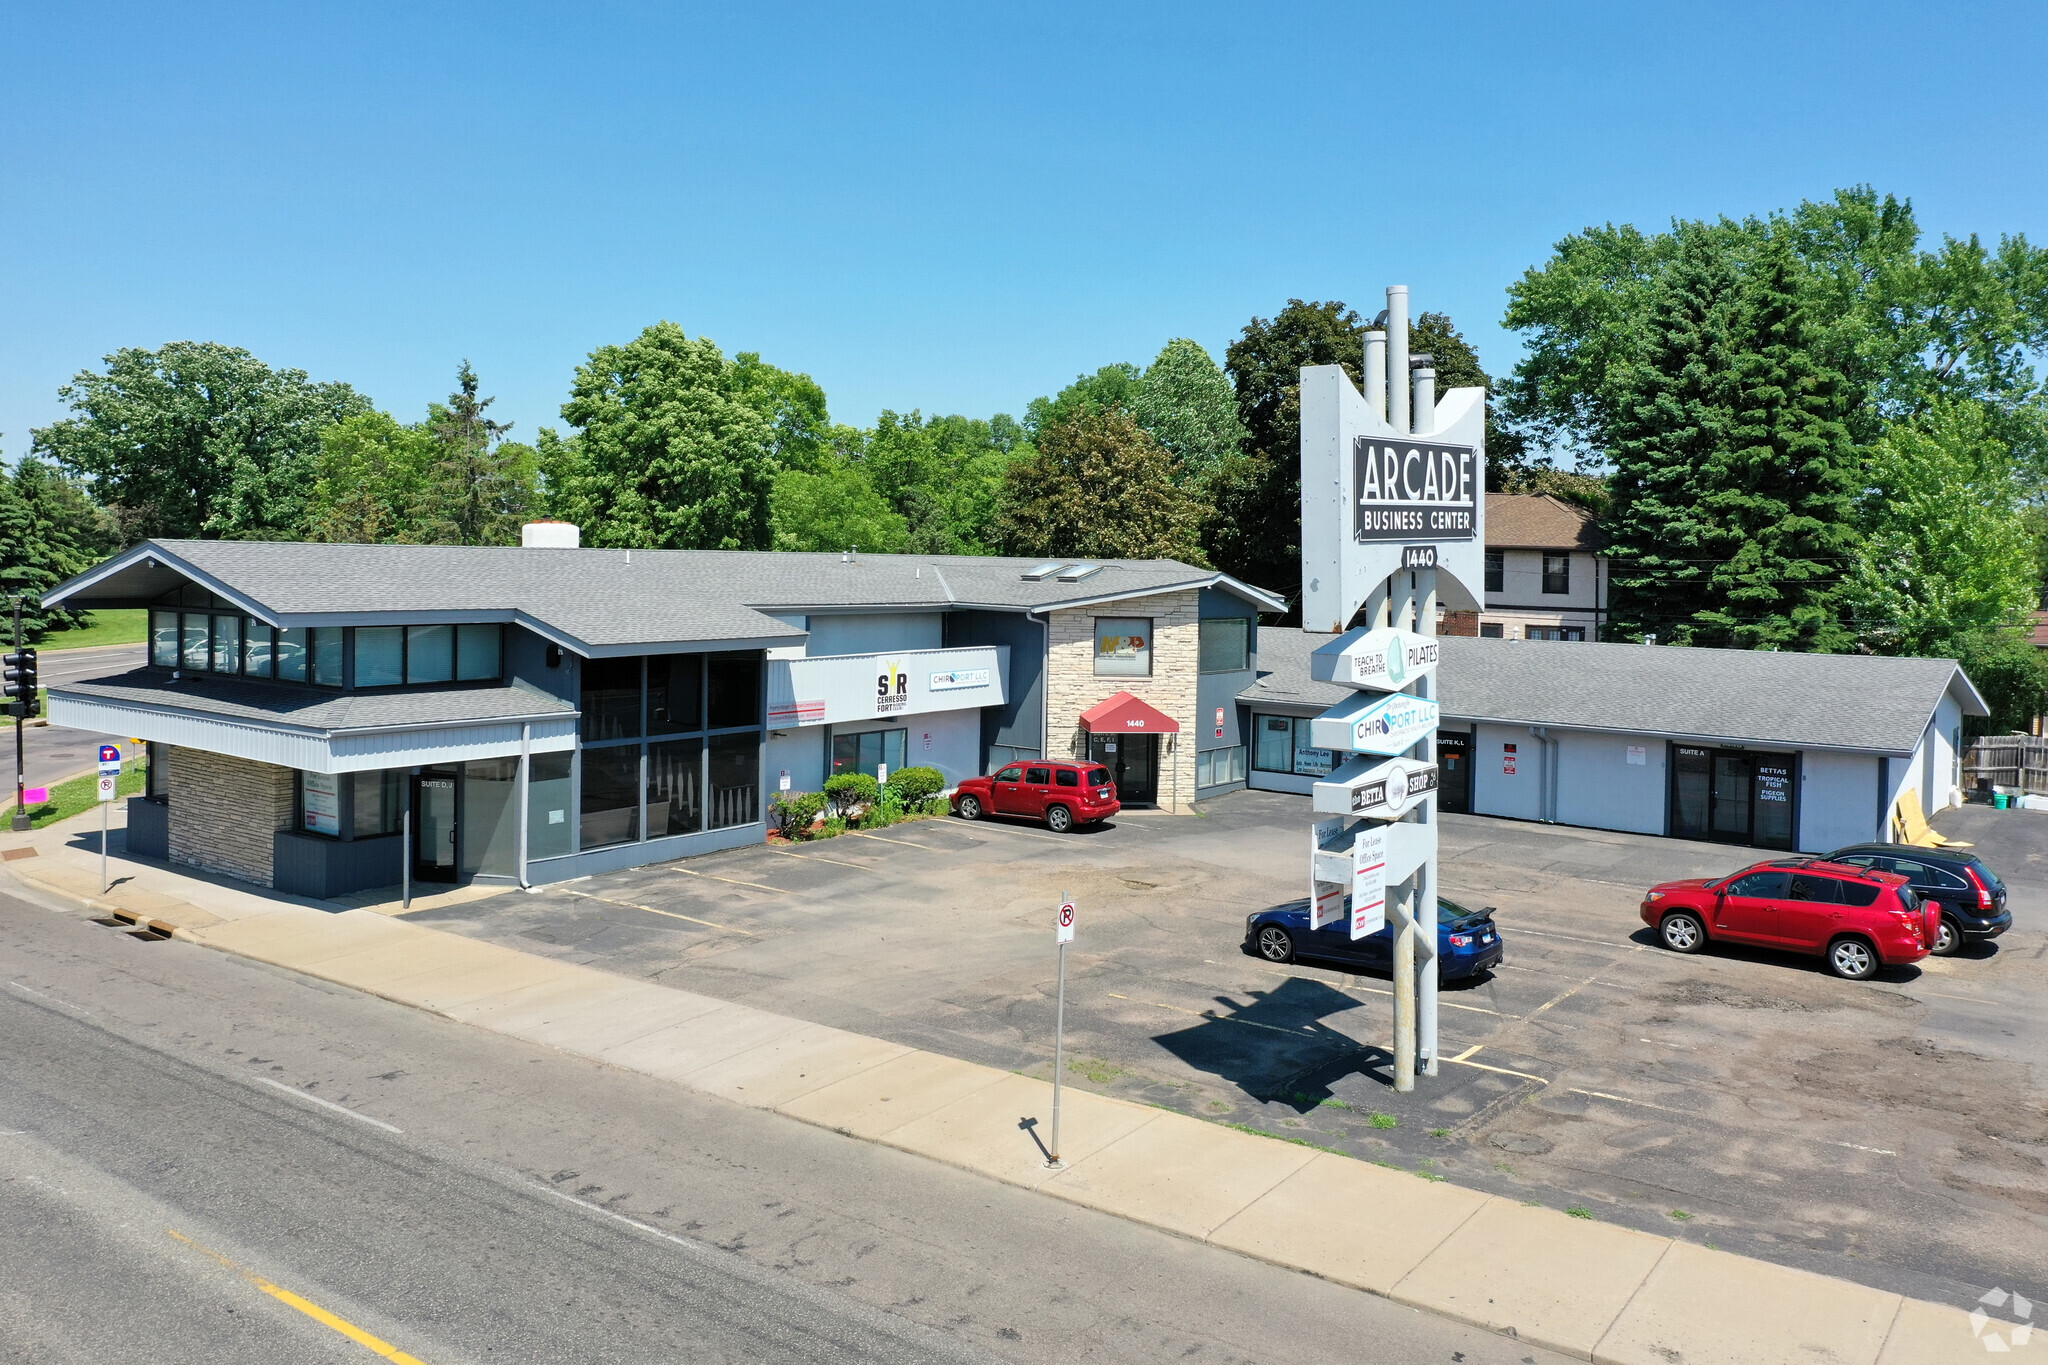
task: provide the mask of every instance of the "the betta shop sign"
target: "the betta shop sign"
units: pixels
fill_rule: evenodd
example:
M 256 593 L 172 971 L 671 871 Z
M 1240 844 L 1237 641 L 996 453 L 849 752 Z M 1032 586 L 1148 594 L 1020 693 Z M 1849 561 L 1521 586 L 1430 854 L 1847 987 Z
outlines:
M 1400 540 L 1468 540 L 1475 534 L 1480 460 L 1473 447 L 1358 435 L 1352 439 L 1355 489 L 1353 537 L 1360 542 Z

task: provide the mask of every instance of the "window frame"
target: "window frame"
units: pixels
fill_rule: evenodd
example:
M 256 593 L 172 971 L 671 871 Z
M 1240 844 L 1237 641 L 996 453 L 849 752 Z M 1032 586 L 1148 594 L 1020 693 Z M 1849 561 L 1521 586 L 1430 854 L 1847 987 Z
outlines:
M 1546 595 L 1569 595 L 1571 591 L 1571 556 L 1568 552 L 1561 555 L 1543 551 L 1541 559 L 1541 592 Z
M 1228 616 L 1201 619 L 1198 624 L 1198 674 L 1223 674 L 1249 671 L 1252 666 L 1252 619 L 1244 617 Z M 1210 662 L 1212 629 L 1219 629 L 1234 627 L 1240 632 L 1234 657 L 1241 661 L 1229 667 L 1212 667 Z
M 1154 673 L 1153 659 L 1156 642 L 1156 618 L 1122 617 L 1093 617 L 1093 628 L 1090 641 L 1094 676 L 1120 678 L 1151 677 Z M 1102 644 L 1105 639 L 1130 639 L 1135 637 L 1144 640 L 1143 646 L 1132 649 L 1133 654 L 1141 657 L 1142 669 L 1114 666 L 1105 670 L 1105 658 L 1114 665 L 1123 663 L 1115 652 L 1104 654 Z M 1105 635 L 1105 628 L 1134 625 L 1141 628 L 1137 631 L 1126 631 Z
M 1504 559 L 1504 551 L 1494 550 L 1485 551 L 1483 592 L 1492 593 L 1504 593 L 1505 564 Z

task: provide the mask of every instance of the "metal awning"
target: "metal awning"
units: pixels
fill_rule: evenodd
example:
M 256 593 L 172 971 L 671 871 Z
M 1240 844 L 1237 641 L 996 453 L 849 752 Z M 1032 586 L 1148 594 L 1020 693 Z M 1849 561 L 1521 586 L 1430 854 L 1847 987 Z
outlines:
M 1093 733 L 1179 733 L 1180 727 L 1177 721 L 1127 691 L 1118 693 L 1082 714 L 1081 721 L 1083 729 Z

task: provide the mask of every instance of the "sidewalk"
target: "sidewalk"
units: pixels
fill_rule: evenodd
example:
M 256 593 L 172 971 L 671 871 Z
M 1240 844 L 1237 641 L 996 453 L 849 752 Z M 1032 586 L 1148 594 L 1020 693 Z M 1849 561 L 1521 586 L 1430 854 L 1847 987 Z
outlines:
M 687 992 L 624 978 L 407 923 L 389 903 L 351 909 L 114 859 L 115 889 L 99 892 L 96 813 L 29 835 L 0 835 L 0 867 L 29 890 L 203 944 L 908 1152 L 1344 1284 L 1583 1358 L 1620 1365 L 1761 1365 L 1781 1361 L 1900 1365 L 1981 1359 L 1987 1351 L 1963 1311 L 1505 1199 L 1069 1087 L 1062 1102 L 1062 1169 L 1047 1169 L 1052 1090 L 1047 1082 Z

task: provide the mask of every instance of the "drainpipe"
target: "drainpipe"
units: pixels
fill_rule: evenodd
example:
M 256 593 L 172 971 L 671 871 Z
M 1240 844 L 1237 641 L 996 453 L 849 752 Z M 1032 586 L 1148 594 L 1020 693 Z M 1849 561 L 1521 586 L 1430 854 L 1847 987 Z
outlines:
M 1538 818 L 1540 822 L 1557 823 L 1557 740 L 1547 734 L 1547 727 L 1530 727 L 1530 734 L 1538 741 L 1542 755 L 1538 786 L 1539 805 Z
M 517 883 L 522 890 L 531 890 L 528 872 L 530 786 L 531 722 L 522 724 L 522 739 L 516 798 L 518 805 L 517 834 Z

